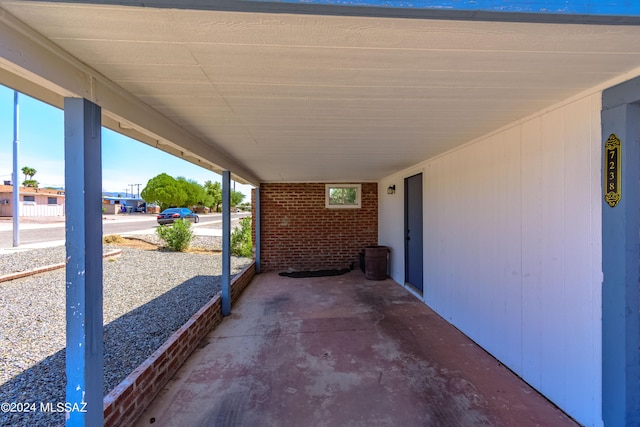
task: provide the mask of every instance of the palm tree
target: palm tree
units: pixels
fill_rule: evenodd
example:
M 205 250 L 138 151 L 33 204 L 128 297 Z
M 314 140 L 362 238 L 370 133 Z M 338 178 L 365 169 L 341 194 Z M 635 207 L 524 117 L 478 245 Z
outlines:
M 36 173 L 37 173 L 36 169 L 26 166 L 21 169 L 22 172 L 25 176 L 25 180 L 31 180 Z
M 25 175 L 25 179 L 22 185 L 26 187 L 31 187 L 36 188 L 38 187 L 38 183 L 37 181 L 32 179 L 35 174 L 37 173 L 36 169 L 26 166 L 21 169 L 21 170 L 24 175 Z

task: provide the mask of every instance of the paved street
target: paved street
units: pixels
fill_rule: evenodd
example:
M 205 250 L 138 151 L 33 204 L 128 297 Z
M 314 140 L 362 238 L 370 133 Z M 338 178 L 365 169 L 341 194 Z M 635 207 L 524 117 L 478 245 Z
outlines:
M 63 217 L 41 219 L 29 218 L 21 219 L 19 227 L 19 249 L 26 249 L 34 247 L 43 247 L 63 245 L 65 237 L 65 223 Z M 154 234 L 158 225 L 154 214 L 125 214 L 116 216 L 108 215 L 103 216 L 103 235 L 114 234 Z M 198 235 L 222 236 L 222 221 L 221 214 L 202 214 L 198 224 L 193 224 L 193 231 Z M 14 251 L 13 244 L 13 224 L 11 218 L 0 218 L 0 253 Z M 232 226 L 236 225 L 239 218 L 251 215 L 245 211 L 241 213 L 232 213 Z

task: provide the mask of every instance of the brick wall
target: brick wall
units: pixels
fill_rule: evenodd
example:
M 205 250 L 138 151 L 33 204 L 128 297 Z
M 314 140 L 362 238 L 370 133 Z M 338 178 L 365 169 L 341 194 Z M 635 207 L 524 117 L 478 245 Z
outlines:
M 161 390 L 197 347 L 201 340 L 222 321 L 221 306 L 221 298 L 218 294 L 196 313 L 144 362 L 106 396 L 103 403 L 105 426 L 121 427 L 134 425 L 138 418 L 150 404 Z M 231 298 L 234 302 L 241 293 L 249 284 L 255 274 L 255 262 L 231 279 Z
M 378 234 L 378 199 L 376 183 L 362 183 L 361 209 L 326 209 L 325 204 L 325 183 L 270 183 L 260 185 L 261 203 L 261 271 L 309 270 L 345 268 L 351 265 L 358 266 L 358 254 L 365 246 L 377 244 Z

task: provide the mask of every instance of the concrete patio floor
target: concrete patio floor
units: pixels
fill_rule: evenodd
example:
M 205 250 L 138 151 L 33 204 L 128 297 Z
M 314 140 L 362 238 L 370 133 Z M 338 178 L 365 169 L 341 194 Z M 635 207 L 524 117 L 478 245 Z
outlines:
M 368 281 L 359 270 L 342 276 L 296 279 L 269 273 L 257 275 L 232 310 L 232 314 L 210 334 L 139 420 L 137 426 L 474 426 L 574 426 L 578 425 L 506 368 L 392 280 Z

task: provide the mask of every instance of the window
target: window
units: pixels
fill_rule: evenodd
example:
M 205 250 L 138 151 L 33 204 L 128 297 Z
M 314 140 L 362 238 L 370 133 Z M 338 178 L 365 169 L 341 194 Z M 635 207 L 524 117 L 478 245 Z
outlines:
M 57 205 L 57 198 L 55 197 L 48 197 L 47 205 Z
M 29 195 L 24 195 L 23 197 L 23 201 L 26 202 L 35 202 L 35 196 Z
M 361 208 L 361 184 L 326 184 L 325 188 L 326 196 L 326 208 L 336 209 L 353 208 Z

